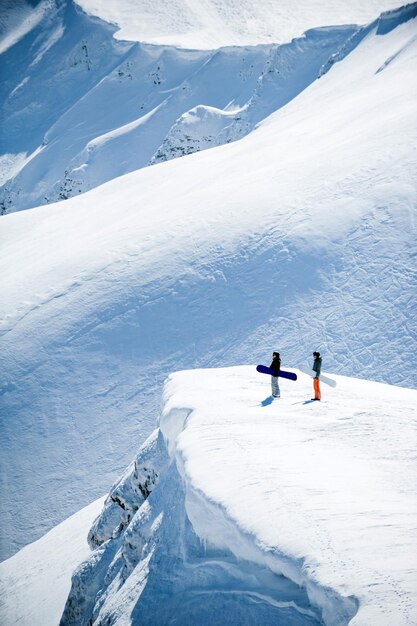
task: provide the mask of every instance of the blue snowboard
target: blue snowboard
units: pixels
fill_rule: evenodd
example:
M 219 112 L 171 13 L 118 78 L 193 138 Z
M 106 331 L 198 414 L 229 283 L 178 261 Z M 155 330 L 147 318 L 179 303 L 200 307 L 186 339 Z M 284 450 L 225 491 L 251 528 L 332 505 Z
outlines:
M 280 370 L 279 374 L 279 378 L 280 377 L 295 381 L 297 380 L 297 376 L 295 373 L 284 371 L 286 370 Z M 262 365 L 257 365 L 256 369 L 260 373 L 261 373 L 273 376 L 275 375 L 273 370 L 270 368 L 266 366 Z

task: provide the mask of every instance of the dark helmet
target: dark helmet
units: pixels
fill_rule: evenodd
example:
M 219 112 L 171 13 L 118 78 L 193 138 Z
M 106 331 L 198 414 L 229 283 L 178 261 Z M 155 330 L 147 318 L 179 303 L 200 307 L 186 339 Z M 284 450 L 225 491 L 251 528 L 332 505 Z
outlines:
M 277 357 L 280 358 L 280 353 L 278 352 L 273 352 L 273 357 Z
M 316 351 L 314 353 L 313 351 L 313 356 L 315 356 L 320 357 L 320 353 Z

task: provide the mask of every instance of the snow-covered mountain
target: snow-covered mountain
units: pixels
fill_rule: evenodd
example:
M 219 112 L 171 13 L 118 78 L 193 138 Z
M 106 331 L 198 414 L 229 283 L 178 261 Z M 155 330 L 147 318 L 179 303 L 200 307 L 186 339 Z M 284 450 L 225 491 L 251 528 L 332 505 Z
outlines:
M 139 43 L 130 44 L 112 39 L 115 28 L 104 22 L 86 15 L 70 0 L 52 0 L 44 17 L 26 35 L 2 54 L 3 78 L 0 96 L 8 123 L 2 132 L 1 189 L 0 201 L 3 212 L 16 211 L 71 197 L 121 175 L 153 163 L 235 140 L 250 132 L 257 123 L 285 104 L 317 78 L 322 67 L 358 28 L 345 26 L 313 30 L 285 45 L 234 47 L 211 51 L 187 51 L 165 46 L 156 47 Z
M 309 402 L 312 378 L 298 372 L 298 382 L 281 380 L 281 399 L 272 401 L 269 377 L 258 374 L 253 366 L 183 371 L 170 376 L 165 385 L 159 429 L 150 436 L 109 494 L 102 510 L 87 533 L 92 553 L 76 570 L 60 626 L 128 624 L 280 624 L 287 626 L 414 625 L 417 608 L 414 561 L 417 542 L 415 531 L 415 455 L 417 391 L 336 375 L 337 389 L 322 385 L 322 403 Z M 77 530 L 86 537 L 85 524 L 92 510 L 83 511 L 0 566 L 5 585 L 3 619 L 26 626 L 56 626 L 59 602 L 63 612 L 65 600 L 61 592 L 66 579 L 68 553 L 73 563 L 81 554 Z M 59 579 L 48 607 L 46 580 Z M 35 567 L 42 573 L 33 580 Z
M 2 132 L 0 166 L 0 210 L 4 213 L 37 206 L 77 195 L 113 178 L 153 163 L 236 140 L 250 132 L 257 123 L 285 104 L 317 78 L 323 66 L 358 28 L 343 26 L 314 29 L 284 45 L 233 46 L 219 50 L 182 50 L 166 45 L 145 45 L 148 38 L 144 32 L 140 44 L 114 40 L 116 27 L 86 14 L 71 0 L 42 0 L 31 12 L 24 3 L 3 7 L 2 14 L 18 24 L 0 40 L 2 75 L 0 100 L 7 122 Z M 205 12 L 195 6 L 187 20 L 177 6 L 172 8 L 188 25 L 194 23 L 196 15 L 209 16 L 217 9 L 224 24 L 231 24 L 227 12 L 236 10 L 226 3 Z M 346 11 L 340 13 L 325 5 L 307 13 L 315 16 L 314 26 L 331 19 L 348 23 Z M 285 4 L 274 9 L 258 6 L 259 15 L 272 15 L 283 25 L 283 12 L 296 17 Z M 110 19 L 108 12 L 116 8 L 122 22 L 128 7 L 105 3 L 95 9 Z M 160 25 L 171 14 L 166 5 L 158 17 Z M 152 2 L 152 15 L 158 16 L 158 7 Z M 139 17 L 131 8 L 129 22 Z M 215 32 L 224 34 L 228 28 L 218 26 Z M 355 10 L 359 18 L 369 14 Z M 225 41 L 236 41 L 229 33 Z M 87 1 L 85 9 L 95 11 Z M 256 34 L 254 42 L 265 40 Z M 298 15 L 297 24 L 305 23 Z M 145 17 L 140 23 L 150 25 Z M 376 12 L 376 3 L 369 11 Z M 288 40 L 293 31 L 288 28 Z
M 324 68 L 327 72 L 240 141 L 136 171 L 62 203 L 7 215 L 1 220 L 2 285 L 2 422 L 1 426 L 3 557 L 34 538 L 102 494 L 153 427 L 162 383 L 168 373 L 181 368 L 215 366 L 265 360 L 272 348 L 280 349 L 285 365 L 298 366 L 316 349 L 322 350 L 328 370 L 412 387 L 416 370 L 414 280 L 416 185 L 416 4 L 388 14 L 356 35 Z
M 372 21 L 382 12 L 399 6 L 394 0 L 351 0 L 347 2 L 337 2 L 330 0 L 299 0 L 295 3 L 291 0 L 239 0 L 238 4 L 232 1 L 204 0 L 183 1 L 179 0 L 155 0 L 151 2 L 132 0 L 119 0 L 113 3 L 106 0 L 77 0 L 78 4 L 88 13 L 101 18 L 120 27 L 115 36 L 119 39 L 138 41 L 159 45 L 169 45 L 190 49 L 211 49 L 234 45 L 252 45 L 276 43 L 285 43 L 296 37 L 300 37 L 306 30 L 320 26 L 356 23 L 364 24 Z
M 111 490 L 101 515 L 90 530 L 89 541 L 95 552 L 77 571 L 60 626 L 78 624 L 150 624 L 157 623 L 264 624 L 350 626 L 370 624 L 401 626 L 414 623 L 417 609 L 414 560 L 417 538 L 414 527 L 416 510 L 414 487 L 416 476 L 412 441 L 416 439 L 417 392 L 338 376 L 336 390 L 326 387 L 321 404 L 302 401 L 310 394 L 311 378 L 301 374 L 297 383 L 281 380 L 282 398 L 271 403 L 269 378 L 259 376 L 253 367 L 182 372 L 169 377 L 165 388 L 160 427 L 147 441 L 120 481 Z

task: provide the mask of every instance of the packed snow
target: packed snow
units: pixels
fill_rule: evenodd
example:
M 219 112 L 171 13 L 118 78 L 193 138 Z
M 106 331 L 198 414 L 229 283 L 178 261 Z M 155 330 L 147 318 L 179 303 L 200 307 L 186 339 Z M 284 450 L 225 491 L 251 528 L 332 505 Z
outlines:
M 165 386 L 160 428 L 150 437 L 118 483 L 112 488 L 102 512 L 89 533 L 90 546 L 97 548 L 76 573 L 61 624 L 139 624 L 169 623 L 252 624 L 384 626 L 416 624 L 417 605 L 415 554 L 417 550 L 415 484 L 416 479 L 415 450 L 417 435 L 417 391 L 332 374 L 338 385 L 335 389 L 322 385 L 322 402 L 311 402 L 312 379 L 299 371 L 297 382 L 280 379 L 281 399 L 270 397 L 270 377 L 257 373 L 253 366 L 182 371 L 169 376 Z
M 299 366 L 313 348 L 323 352 L 328 368 L 336 372 L 413 387 L 416 368 L 415 264 L 416 154 L 416 21 L 409 9 L 397 12 L 389 30 L 377 22 L 349 54 L 240 141 L 140 170 L 64 202 L 2 217 L 1 263 L 8 271 L 2 273 L 2 395 L 1 456 L 3 540 L 2 557 L 7 556 L 101 494 L 133 455 L 136 447 L 153 428 L 162 381 L 171 370 L 226 365 L 258 360 L 273 347 L 282 351 L 289 366 Z
M 26 546 L 17 554 L 0 564 L 0 621 L 3 626 L 55 626 L 59 623 L 71 585 L 71 577 L 75 568 L 88 557 L 91 551 L 87 542 L 87 536 L 89 528 L 102 507 L 104 499 L 99 499 L 60 524 L 36 542 Z
M 372 21 L 383 11 L 397 7 L 399 3 L 394 0 L 351 0 L 347 3 L 343 0 L 299 0 L 295 3 L 290 0 L 241 0 L 237 3 L 217 0 L 119 0 L 115 3 L 105 0 L 77 0 L 78 4 L 87 12 L 119 26 L 116 37 L 120 39 L 138 41 L 161 45 L 169 45 L 197 49 L 210 49 L 233 45 L 253 45 L 268 43 L 283 43 L 301 35 L 305 30 L 319 26 L 356 23 L 361 24 Z

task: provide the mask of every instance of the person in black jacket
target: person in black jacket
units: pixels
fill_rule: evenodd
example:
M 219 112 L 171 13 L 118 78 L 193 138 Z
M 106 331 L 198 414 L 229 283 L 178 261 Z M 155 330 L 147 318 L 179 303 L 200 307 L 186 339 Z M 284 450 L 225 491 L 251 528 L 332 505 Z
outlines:
M 273 352 L 273 359 L 270 368 L 274 371 L 274 375 L 271 378 L 271 382 L 272 396 L 275 398 L 280 398 L 280 390 L 278 380 L 281 364 L 280 354 L 277 352 Z

